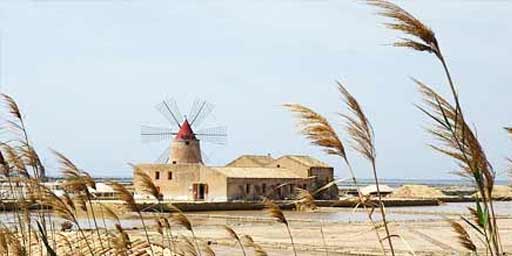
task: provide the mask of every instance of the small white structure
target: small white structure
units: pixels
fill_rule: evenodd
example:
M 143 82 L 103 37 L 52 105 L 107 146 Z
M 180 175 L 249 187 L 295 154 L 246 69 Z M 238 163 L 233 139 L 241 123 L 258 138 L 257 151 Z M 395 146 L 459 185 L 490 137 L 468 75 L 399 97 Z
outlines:
M 96 189 L 95 189 L 88 187 L 89 193 L 93 194 L 94 195 L 96 199 L 118 199 L 117 194 L 113 188 L 105 183 L 96 183 Z
M 372 184 L 373 185 L 369 185 L 361 189 L 361 193 L 366 196 L 371 195 L 377 195 L 377 189 L 376 185 Z M 379 186 L 380 192 L 382 196 L 386 196 L 390 194 L 394 191 L 394 189 L 386 185 L 384 185 L 380 184 Z

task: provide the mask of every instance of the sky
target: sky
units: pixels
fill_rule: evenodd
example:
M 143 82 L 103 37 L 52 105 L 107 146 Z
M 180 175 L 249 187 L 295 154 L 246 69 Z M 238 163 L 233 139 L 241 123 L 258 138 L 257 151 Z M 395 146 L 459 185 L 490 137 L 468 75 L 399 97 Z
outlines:
M 224 146 L 202 145 L 211 165 L 222 165 L 243 154 L 270 154 L 275 157 L 286 154 L 311 155 L 334 166 L 338 177 L 349 176 L 340 158 L 326 155 L 299 135 L 292 115 L 281 106 L 285 103 L 298 103 L 311 107 L 328 118 L 344 141 L 348 139 L 343 130 L 343 123 L 338 114 L 345 111 L 334 81 L 341 81 L 362 104 L 375 130 L 378 173 L 383 178 L 433 179 L 458 178 L 450 173 L 457 169 L 452 160 L 433 152 L 428 146 L 433 140 L 425 131 L 430 121 L 414 107 L 421 99 L 411 77 L 425 81 L 447 97 L 449 93 L 440 65 L 433 56 L 388 46 L 400 35 L 383 28 L 384 19 L 374 15 L 376 10 L 356 0 L 255 1 L 31 0 L 0 0 L 0 90 L 14 97 L 22 109 L 31 139 L 39 151 L 51 175 L 59 175 L 58 166 L 49 149 L 64 153 L 80 167 L 96 176 L 132 176 L 127 163 L 153 162 L 169 143 L 143 144 L 139 134 L 141 125 L 170 125 L 153 107 L 166 97 L 175 97 L 183 113 L 187 111 L 196 96 L 215 104 L 214 116 L 204 122 L 204 126 L 221 124 L 228 127 L 228 144 Z M 511 126 L 512 36 L 512 1 L 433 0 L 396 2 L 420 18 L 435 31 L 459 89 L 466 118 L 476 129 L 479 137 L 500 178 L 505 178 L 505 158 L 512 155 L 512 141 L 501 127 Z M 371 177 L 370 166 L 352 150 L 347 153 L 358 177 Z

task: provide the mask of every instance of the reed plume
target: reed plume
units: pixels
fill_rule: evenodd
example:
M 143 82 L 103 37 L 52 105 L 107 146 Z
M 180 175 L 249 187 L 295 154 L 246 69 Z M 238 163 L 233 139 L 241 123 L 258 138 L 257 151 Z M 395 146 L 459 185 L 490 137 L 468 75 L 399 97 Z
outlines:
M 433 31 L 411 14 L 396 5 L 384 0 L 366 0 L 369 4 L 380 8 L 380 15 L 390 18 L 394 22 L 387 25 L 390 29 L 405 33 L 413 38 L 396 43 L 395 46 L 409 48 L 419 51 L 425 51 L 433 53 L 442 64 L 454 102 L 454 106 L 438 94 L 432 89 L 417 81 L 428 106 L 430 106 L 430 112 L 422 108 L 419 108 L 436 123 L 430 131 L 434 137 L 443 143 L 443 147 L 433 146 L 435 150 L 453 158 L 458 162 L 464 176 L 470 176 L 474 181 L 482 197 L 483 209 L 481 213 L 488 212 L 486 219 L 489 223 L 486 238 L 489 242 L 488 249 L 492 255 L 501 255 L 503 250 L 496 220 L 492 197 L 492 189 L 494 182 L 494 173 L 474 133 L 466 123 L 460 102 L 459 96 L 446 61 Z M 478 209 L 480 202 L 476 200 Z
M 247 255 L 246 252 L 245 248 L 241 240 L 241 239 L 237 233 L 230 227 L 226 225 L 223 225 L 224 230 L 228 233 L 231 238 L 236 240 L 240 247 L 242 251 L 242 254 L 245 256 Z
M 6 118 L 5 122 L 6 124 L 4 128 L 8 129 L 15 137 L 14 142 L 20 144 L 21 150 L 25 153 L 30 166 L 32 166 L 34 172 L 34 176 L 39 179 L 45 179 L 45 170 L 41 162 L 39 157 L 29 141 L 28 134 L 23 118 L 21 111 L 18 105 L 14 99 L 8 95 L 2 93 L 0 96 L 0 101 L 3 102 L 9 114 L 13 118 Z
M 172 213 L 172 221 L 183 227 L 189 231 L 193 231 L 192 223 L 190 221 L 182 212 Z
M 260 245 L 256 243 L 252 237 L 248 235 L 243 235 L 241 238 L 241 240 L 243 240 L 247 247 L 250 247 L 254 249 L 254 256 L 266 256 L 268 255 L 266 251 Z
M 418 51 L 424 51 L 438 55 L 441 55 L 440 49 L 437 40 L 433 31 L 410 13 L 398 6 L 388 1 L 382 0 L 367 0 L 367 3 L 373 6 L 378 7 L 381 11 L 377 14 L 389 18 L 393 21 L 389 23 L 385 23 L 385 26 L 393 30 L 400 31 L 410 37 L 408 38 L 403 38 L 393 44 L 394 46 L 408 48 Z
M 81 200 L 80 208 L 84 210 L 89 217 L 86 205 L 88 202 L 97 236 L 99 241 L 102 248 L 105 248 L 101 236 L 98 226 L 94 208 L 92 202 L 92 196 L 88 188 L 96 189 L 96 184 L 92 177 L 86 172 L 81 170 L 68 158 L 62 154 L 52 149 L 52 151 L 56 156 L 59 163 L 62 174 L 64 178 L 63 187 L 70 192 L 77 193 L 77 197 Z
M 120 199 L 125 202 L 126 205 L 128 209 L 137 213 L 142 224 L 145 233 L 146 239 L 149 245 L 151 252 L 153 256 L 155 255 L 153 249 L 151 245 L 150 239 L 144 219 L 140 210 L 137 205 L 132 193 L 127 190 L 126 187 L 116 182 L 110 182 L 110 185 L 114 191 L 118 194 Z
M 36 196 L 42 205 L 49 206 L 53 213 L 59 217 L 65 220 L 72 222 L 76 225 L 91 254 L 93 250 L 90 245 L 89 240 L 85 234 L 79 223 L 77 219 L 73 208 L 65 202 L 69 199 L 59 197 L 47 187 L 37 181 L 39 180 L 32 180 L 27 183 L 33 186 L 38 188 L 31 190 L 38 194 Z
M 106 205 L 102 203 L 98 203 L 102 208 L 104 213 L 105 213 L 107 217 L 116 221 L 116 223 L 120 224 L 120 219 L 116 212 L 113 209 Z
M 180 243 L 180 244 L 179 248 L 181 252 L 182 253 L 178 255 L 193 256 L 199 256 L 198 251 L 194 245 L 194 244 L 188 237 L 182 236 L 181 235 L 181 240 L 184 242 Z
M 376 153 L 374 139 L 374 131 L 369 121 L 357 99 L 344 87 L 342 83 L 338 82 L 338 88 L 343 98 L 343 101 L 349 110 L 350 114 L 340 114 L 345 120 L 346 130 L 352 140 L 352 148 L 359 153 L 370 162 L 376 187 L 380 210 L 388 242 L 392 255 L 395 254 L 391 237 L 392 237 L 388 226 L 380 189 L 380 185 L 376 168 Z
M 457 238 L 460 244 L 465 248 L 471 251 L 476 252 L 477 249 L 471 238 L 469 234 L 463 226 L 457 222 L 452 220 L 449 221 L 449 222 L 454 231 L 457 233 Z
M 134 184 L 137 190 L 150 195 L 156 199 L 156 200 L 160 200 L 162 196 L 158 189 L 148 174 L 140 168 L 132 164 L 128 164 L 134 169 Z
M 295 188 L 296 193 L 295 196 L 294 203 L 296 207 L 296 210 L 299 211 L 316 210 L 317 207 L 312 193 L 304 189 L 299 188 Z
M 302 134 L 313 144 L 322 147 L 327 154 L 341 157 L 348 168 L 352 181 L 357 189 L 359 201 L 363 202 L 364 200 L 363 196 L 360 190 L 356 176 L 353 170 L 345 150 L 345 146 L 333 127 L 330 124 L 327 119 L 309 108 L 298 104 L 285 104 L 284 106 L 296 115 L 298 122 L 298 126 Z M 363 207 L 367 213 L 369 219 L 374 226 L 376 225 L 371 214 L 371 212 L 363 203 Z M 383 253 L 385 253 L 384 245 L 383 245 L 382 240 L 378 231 L 375 231 L 378 241 Z M 324 189 L 326 189 L 330 186 L 325 186 Z M 332 185 L 336 184 L 333 180 Z
M 298 126 L 305 137 L 311 141 L 311 143 L 322 147 L 327 154 L 341 156 L 342 158 L 346 158 L 345 148 L 342 142 L 336 133 L 335 129 L 333 128 L 325 118 L 311 109 L 298 104 L 285 104 L 284 106 L 294 113 L 295 113 L 299 121 Z
M 275 219 L 276 221 L 285 225 L 292 245 L 293 251 L 295 256 L 297 256 L 295 245 L 288 221 L 285 216 L 280 207 L 271 200 L 265 198 L 264 203 L 265 207 L 267 210 L 267 212 L 271 218 Z
M 4 160 L 7 165 L 2 165 L 5 167 L 10 166 L 10 168 L 3 168 L 4 173 L 2 174 L 7 175 L 11 175 L 11 171 L 13 171 L 21 176 L 25 177 L 29 177 L 30 175 L 28 173 L 25 163 L 16 148 L 4 143 L 1 144 L 1 149 L 3 152 L 4 156 Z
M 425 107 L 419 107 L 421 111 L 427 114 L 434 122 L 433 127 L 428 130 L 440 144 L 439 146 L 431 145 L 433 149 L 454 159 L 459 163 L 460 169 L 458 174 L 475 179 L 482 185 L 481 190 L 486 193 L 482 196 L 490 196 L 494 185 L 494 172 L 479 141 L 471 129 L 463 119 L 457 117 L 457 111 L 448 101 L 434 91 L 434 90 L 418 80 L 414 80 L 418 85 L 419 89 L 423 96 Z M 458 127 L 457 131 L 453 127 Z
M 174 222 L 181 226 L 190 231 L 193 237 L 197 250 L 197 254 L 200 256 L 201 256 L 201 249 L 199 245 L 198 240 L 195 234 L 192 223 L 191 222 L 186 216 L 183 212 L 179 211 L 177 212 L 172 214 L 171 218 L 173 222 Z
M 131 247 L 131 243 L 129 235 L 128 235 L 119 223 L 116 223 L 115 226 L 116 232 L 117 230 L 117 235 L 112 237 L 111 240 L 113 246 L 116 251 L 117 255 L 123 255 L 128 256 L 128 251 L 129 251 Z

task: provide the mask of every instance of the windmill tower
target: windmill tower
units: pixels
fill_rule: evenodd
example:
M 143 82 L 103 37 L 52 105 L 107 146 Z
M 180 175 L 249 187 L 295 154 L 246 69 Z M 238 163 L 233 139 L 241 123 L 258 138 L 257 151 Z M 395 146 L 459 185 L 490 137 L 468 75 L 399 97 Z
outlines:
M 174 99 L 166 99 L 156 106 L 157 110 L 168 120 L 170 127 L 141 126 L 141 133 L 143 142 L 160 142 L 164 141 L 169 143 L 164 151 L 156 161 L 160 163 L 173 164 L 203 164 L 203 158 L 204 154 L 200 145 L 200 141 L 203 141 L 222 145 L 226 143 L 227 135 L 225 126 L 205 128 L 201 128 L 201 124 L 206 120 L 211 113 L 214 106 L 204 100 L 196 99 L 193 104 L 188 116 L 183 116 L 180 111 Z

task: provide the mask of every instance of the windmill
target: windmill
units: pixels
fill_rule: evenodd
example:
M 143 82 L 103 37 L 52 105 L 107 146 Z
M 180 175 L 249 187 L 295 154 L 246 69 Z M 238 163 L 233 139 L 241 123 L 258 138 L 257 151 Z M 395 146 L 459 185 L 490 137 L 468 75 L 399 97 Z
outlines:
M 203 164 L 204 153 L 201 150 L 200 141 L 207 142 L 220 145 L 224 145 L 227 141 L 226 127 L 222 126 L 202 128 L 201 125 L 210 115 L 214 107 L 212 104 L 200 99 L 195 100 L 190 110 L 188 115 L 182 115 L 174 99 L 169 98 L 156 105 L 156 109 L 166 118 L 169 123 L 169 127 L 141 126 L 141 133 L 143 143 L 167 142 L 168 144 L 157 160 L 158 163 L 180 164 L 183 163 L 196 163 Z

